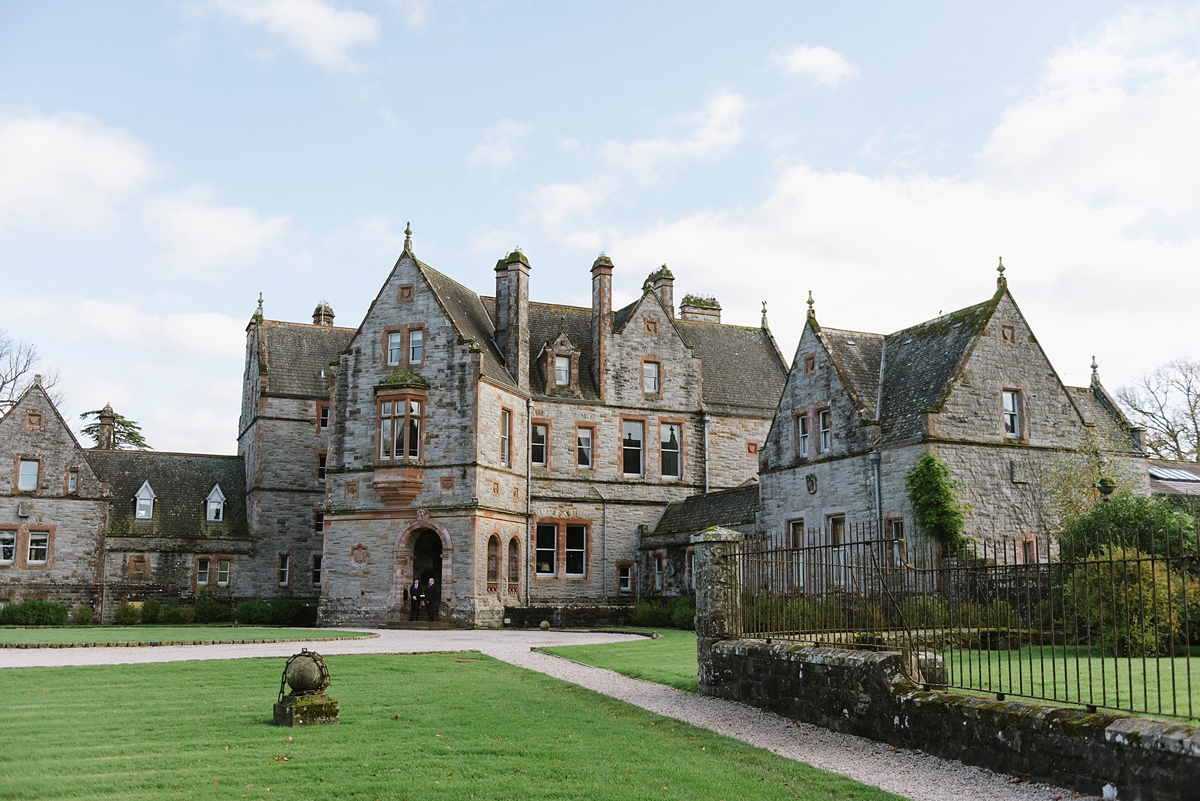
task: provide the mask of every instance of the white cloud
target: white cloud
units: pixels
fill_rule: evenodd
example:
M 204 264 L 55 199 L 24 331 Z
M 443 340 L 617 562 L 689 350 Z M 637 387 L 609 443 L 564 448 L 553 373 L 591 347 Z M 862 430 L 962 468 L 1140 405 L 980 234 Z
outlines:
M 1048 60 L 1040 93 L 1008 109 L 983 150 L 994 180 L 1028 188 L 1072 192 L 1098 203 L 1125 202 L 1166 214 L 1195 213 L 1200 207 L 1200 159 L 1196 145 L 1200 134 L 1200 50 L 1196 44 L 1197 14 L 1165 11 L 1154 14 L 1129 13 L 1110 23 L 1096 39 L 1075 43 Z
M 424 26 L 428 16 L 428 0 L 393 0 L 393 5 L 404 18 L 408 27 L 413 30 L 418 30 Z
M 532 130 L 528 126 L 506 118 L 491 126 L 486 133 L 483 141 L 468 155 L 468 164 L 473 167 L 486 167 L 498 172 L 506 170 L 514 165 L 517 155 L 517 144 Z
M 165 245 L 164 261 L 175 271 L 195 275 L 228 265 L 259 258 L 267 247 L 277 241 L 289 228 L 290 219 L 286 216 L 264 217 L 252 208 L 219 205 L 212 200 L 213 192 L 206 187 L 194 187 L 166 194 L 151 201 L 147 208 L 147 219 Z
M 797 47 L 790 51 L 772 56 L 771 61 L 777 65 L 785 75 L 803 76 L 816 84 L 832 88 L 836 87 L 839 83 L 859 77 L 860 73 L 858 66 L 847 60 L 839 53 L 824 46 L 810 47 L 805 45 Z
M 65 113 L 51 116 L 0 117 L 0 228 L 11 222 L 42 223 L 92 229 L 111 219 L 114 205 L 138 193 L 158 173 L 155 164 L 143 146 L 121 130 L 105 126 L 85 115 Z
M 166 351 L 181 356 L 194 356 L 206 358 L 239 358 L 244 350 L 246 321 L 218 313 L 150 314 L 128 303 L 100 300 L 85 300 L 63 311 L 66 315 L 58 319 L 70 319 L 68 327 L 90 339 L 100 337 L 121 348 L 123 353 Z
M 677 125 L 687 125 L 694 130 L 680 138 L 661 137 L 624 143 L 612 141 L 602 145 L 601 154 L 608 167 L 615 172 L 630 174 L 643 183 L 650 183 L 656 180 L 663 169 L 691 160 L 710 162 L 720 159 L 736 146 L 742 139 L 741 118 L 746 108 L 746 102 L 739 94 L 723 91 L 710 99 L 702 113 L 679 116 L 675 121 Z
M 339 67 L 349 61 L 349 51 L 358 46 L 373 45 L 379 40 L 381 24 L 377 17 L 355 9 L 341 8 L 320 0 L 217 0 L 217 8 L 249 24 L 264 25 L 273 33 L 286 39 L 292 47 L 317 64 L 326 67 Z

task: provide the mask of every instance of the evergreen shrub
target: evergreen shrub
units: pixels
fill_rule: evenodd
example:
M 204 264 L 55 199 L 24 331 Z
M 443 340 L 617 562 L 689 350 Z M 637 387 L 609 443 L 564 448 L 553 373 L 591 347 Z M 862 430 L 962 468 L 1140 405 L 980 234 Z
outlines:
M 159 622 L 165 624 L 176 624 L 184 622 L 183 620 L 182 607 L 177 604 L 171 603 L 163 606 L 159 615 Z
M 80 626 L 91 625 L 94 621 L 95 615 L 94 610 L 91 606 L 81 605 L 72 610 L 71 618 L 73 623 Z
M 64 604 L 33 599 L 29 599 L 17 604 L 6 605 L 0 612 L 0 624 L 28 626 L 40 625 L 49 626 L 63 626 L 67 624 L 70 610 L 68 606 Z
M 942 459 L 932 452 L 924 451 L 905 475 L 906 490 L 917 522 L 927 535 L 941 544 L 946 551 L 956 551 L 968 540 L 962 533 L 970 507 L 958 498 L 959 485 L 951 479 L 949 468 Z
M 117 625 L 133 625 L 137 623 L 140 615 L 138 608 L 129 603 L 123 603 L 115 610 L 114 617 L 114 623 Z
M 154 599 L 147 599 L 142 606 L 140 616 L 140 622 L 147 624 L 152 624 L 160 622 L 162 604 L 158 601 Z
M 209 597 L 205 596 L 198 599 L 194 608 L 194 621 L 200 623 L 223 622 L 231 619 L 231 612 L 229 607 Z

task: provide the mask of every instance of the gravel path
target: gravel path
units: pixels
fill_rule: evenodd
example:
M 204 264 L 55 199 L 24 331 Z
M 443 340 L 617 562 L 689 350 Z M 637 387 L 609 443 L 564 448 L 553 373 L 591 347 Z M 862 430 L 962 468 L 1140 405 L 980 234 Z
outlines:
M 337 642 L 303 641 L 270 644 L 122 648 L 0 650 L 0 668 L 127 664 L 229 658 L 288 657 L 299 648 L 316 642 L 322 654 L 417 653 L 475 650 L 517 666 L 547 674 L 667 717 L 673 718 L 770 750 L 782 756 L 849 777 L 917 801 L 962 801 L 962 799 L 988 799 L 989 801 L 1054 801 L 1082 797 L 1063 789 L 1015 781 L 997 773 L 797 722 L 734 702 L 712 699 L 530 650 L 530 648 L 636 640 L 637 636 L 593 632 L 483 631 L 378 631 L 381 637 Z

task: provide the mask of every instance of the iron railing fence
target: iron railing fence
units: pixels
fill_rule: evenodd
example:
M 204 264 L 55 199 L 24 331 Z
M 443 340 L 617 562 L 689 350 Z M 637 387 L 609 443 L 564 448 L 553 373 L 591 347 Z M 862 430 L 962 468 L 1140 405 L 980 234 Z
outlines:
M 1176 528 L 1152 532 L 1117 532 L 1060 542 L 1042 538 L 973 543 L 951 554 L 919 537 L 907 539 L 887 536 L 894 529 L 870 522 L 792 533 L 789 542 L 748 539 L 734 555 L 739 585 L 729 600 L 742 637 L 786 640 L 836 647 L 900 650 L 910 677 L 923 684 L 1035 699 L 1162 716 L 1190 718 L 1200 717 L 1200 540 L 1195 529 Z

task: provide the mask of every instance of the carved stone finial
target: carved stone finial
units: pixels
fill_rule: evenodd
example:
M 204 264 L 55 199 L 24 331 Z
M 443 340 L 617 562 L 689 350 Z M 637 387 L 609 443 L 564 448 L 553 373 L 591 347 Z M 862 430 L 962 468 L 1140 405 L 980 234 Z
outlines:
M 807 314 L 810 317 L 814 317 L 815 315 L 813 295 L 810 289 L 808 293 L 807 305 L 808 309 Z
M 1004 264 L 1003 266 L 1002 255 L 999 259 L 999 263 L 997 268 L 997 272 L 1003 277 L 1005 270 Z
M 761 327 L 765 329 L 768 328 L 767 311 L 767 303 L 764 299 L 762 302 L 762 308 Z
M 1098 384 L 1100 380 L 1098 372 L 1098 365 L 1094 355 L 1093 355 L 1091 366 L 1092 371 L 1091 380 L 1093 384 Z
M 261 322 L 263 318 L 264 313 L 263 306 L 263 296 L 261 292 L 259 293 L 257 309 L 254 315 L 254 320 Z
M 406 222 L 404 250 L 411 251 L 412 243 L 411 238 L 412 234 L 410 222 Z
M 997 285 L 998 289 L 1002 289 L 1006 288 L 1005 268 L 1003 264 L 1002 257 L 1000 257 L 997 269 L 998 276 L 997 281 Z

